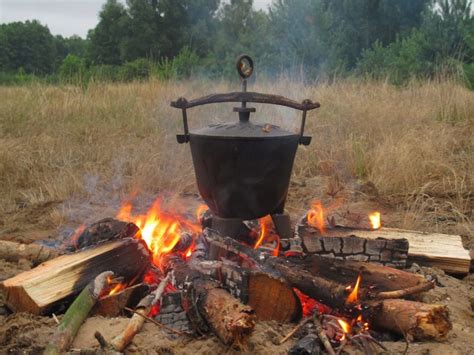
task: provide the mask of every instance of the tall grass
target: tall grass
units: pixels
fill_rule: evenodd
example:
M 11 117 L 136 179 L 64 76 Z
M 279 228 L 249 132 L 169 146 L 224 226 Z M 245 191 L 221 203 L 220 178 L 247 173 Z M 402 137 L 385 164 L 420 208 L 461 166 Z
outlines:
M 194 97 L 213 92 L 234 89 L 233 85 L 224 83 L 147 81 L 143 83 L 113 84 L 90 83 L 87 87 L 34 85 L 18 87 L 0 87 L 0 214 L 51 201 L 64 201 L 74 197 L 88 198 L 99 191 L 112 196 L 124 196 L 135 191 L 153 194 L 164 191 L 195 192 L 193 170 L 188 146 L 176 144 L 175 134 L 182 131 L 180 111 L 170 108 L 169 102 L 181 96 Z M 299 149 L 294 169 L 294 179 L 302 184 L 290 190 L 289 208 L 302 203 L 300 196 L 317 198 L 320 192 L 304 182 L 323 176 L 331 182 L 335 179 L 347 187 L 357 180 L 374 182 L 382 199 L 395 207 L 402 216 L 399 225 L 416 227 L 423 223 L 446 225 L 446 221 L 471 229 L 474 151 L 474 93 L 451 81 L 414 83 L 400 89 L 383 82 L 351 81 L 305 86 L 289 80 L 259 84 L 256 90 L 283 94 L 298 100 L 308 97 L 321 102 L 321 108 L 308 114 L 306 132 L 314 137 L 312 145 Z M 189 111 L 191 128 L 214 122 L 235 119 L 230 105 L 214 105 Z M 283 108 L 258 105 L 256 120 L 276 122 L 295 131 L 299 125 L 299 113 Z

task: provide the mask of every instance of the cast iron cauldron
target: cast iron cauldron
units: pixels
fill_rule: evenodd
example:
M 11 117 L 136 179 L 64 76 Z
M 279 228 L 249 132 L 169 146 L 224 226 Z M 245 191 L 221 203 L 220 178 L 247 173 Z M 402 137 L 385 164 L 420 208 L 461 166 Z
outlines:
M 171 103 L 171 107 L 182 109 L 184 129 L 184 135 L 176 135 L 179 143 L 190 143 L 197 183 L 200 194 L 213 213 L 222 218 L 233 218 L 247 220 L 259 218 L 268 215 L 283 213 L 288 190 L 293 163 L 298 144 L 310 145 L 311 137 L 303 136 L 307 110 L 318 108 L 320 104 L 305 100 L 301 103 L 280 96 L 246 91 L 246 79 L 253 73 L 253 61 L 249 56 L 243 55 L 237 59 L 237 70 L 242 79 L 242 91 L 211 95 L 190 101 L 182 97 Z M 284 106 L 303 111 L 300 132 L 297 134 L 284 130 L 277 126 L 268 124 L 254 124 L 249 121 L 250 113 L 257 110 L 246 106 L 248 102 L 272 104 Z M 215 124 L 189 133 L 187 119 L 187 109 L 201 105 L 225 102 L 241 102 L 241 106 L 233 109 L 239 114 L 239 122 Z

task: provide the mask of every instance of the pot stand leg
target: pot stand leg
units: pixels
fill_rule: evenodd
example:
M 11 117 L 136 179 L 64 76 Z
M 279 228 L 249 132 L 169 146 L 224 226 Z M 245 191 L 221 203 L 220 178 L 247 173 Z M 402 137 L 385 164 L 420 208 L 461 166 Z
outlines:
M 215 215 L 212 218 L 212 229 L 218 231 L 220 235 L 236 238 L 238 235 L 242 225 L 243 220 L 238 218 L 222 218 Z
M 283 213 L 281 214 L 272 214 L 271 217 L 273 221 L 277 233 L 280 237 L 280 239 L 291 239 L 293 236 L 293 232 L 292 230 L 290 217 L 288 213 Z

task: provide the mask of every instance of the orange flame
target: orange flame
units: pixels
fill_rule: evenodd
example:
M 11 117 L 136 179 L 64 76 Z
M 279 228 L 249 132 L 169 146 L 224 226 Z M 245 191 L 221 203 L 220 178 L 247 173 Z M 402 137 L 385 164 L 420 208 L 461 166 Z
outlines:
M 311 208 L 308 213 L 307 217 L 309 225 L 318 229 L 321 234 L 325 234 L 325 229 L 324 210 L 322 205 L 320 201 L 314 201 L 312 204 Z
M 350 333 L 351 329 L 350 324 L 347 322 L 341 319 L 339 319 L 337 320 L 343 331 L 346 334 Z
M 179 241 L 181 236 L 181 232 L 185 229 L 195 233 L 200 231 L 200 227 L 195 223 L 189 221 L 181 216 L 163 212 L 160 206 L 160 201 L 158 198 L 144 216 L 142 215 L 133 216 L 131 203 L 127 203 L 122 207 L 117 215 L 118 219 L 135 223 L 140 229 L 140 233 L 136 236 L 140 239 L 144 240 L 152 254 L 154 263 L 160 266 L 160 259 L 161 255 L 171 252 Z M 187 255 L 190 251 L 186 251 Z
M 359 298 L 359 288 L 361 279 L 361 275 L 359 274 L 358 276 L 354 287 L 349 295 L 346 300 L 346 304 L 352 304 L 357 302 Z
M 270 215 L 267 215 L 259 220 L 260 226 L 260 234 L 258 239 L 254 246 L 254 249 L 258 249 L 261 245 L 269 233 L 272 224 L 272 220 Z
M 120 283 L 116 285 L 116 286 L 112 288 L 108 294 L 109 296 L 117 293 L 121 291 L 126 288 L 126 284 L 122 283 Z
M 379 229 L 381 226 L 381 213 L 377 211 L 376 211 L 368 215 L 373 230 L 374 229 Z

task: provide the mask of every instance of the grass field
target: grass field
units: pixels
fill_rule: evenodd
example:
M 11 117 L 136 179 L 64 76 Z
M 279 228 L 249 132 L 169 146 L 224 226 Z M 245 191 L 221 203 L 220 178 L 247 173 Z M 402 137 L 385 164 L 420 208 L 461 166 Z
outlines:
M 259 84 L 255 90 L 283 94 L 298 100 L 309 98 L 321 102 L 321 108 L 308 114 L 306 133 L 313 136 L 312 145 L 299 149 L 294 170 L 294 180 L 301 183 L 297 193 L 290 191 L 289 208 L 302 203 L 302 198 L 319 198 L 321 193 L 304 182 L 321 178 L 329 189 L 336 183 L 346 187 L 357 181 L 371 181 L 376 187 L 382 200 L 403 216 L 396 224 L 401 227 L 421 227 L 444 231 L 452 230 L 472 236 L 474 141 L 474 93 L 451 81 L 415 83 L 403 88 L 397 88 L 384 83 L 346 81 L 307 87 L 287 80 L 276 83 Z M 195 192 L 193 171 L 188 146 L 176 144 L 175 134 L 182 131 L 180 112 L 169 107 L 169 102 L 181 96 L 190 98 L 214 92 L 235 89 L 235 85 L 194 82 L 180 83 L 152 81 L 143 83 L 117 84 L 91 84 L 87 88 L 32 85 L 20 87 L 0 87 L 0 216 L 51 201 L 63 201 L 73 198 L 87 198 L 96 193 L 125 196 L 134 191 L 151 194 L 167 191 L 180 192 Z M 213 122 L 235 119 L 231 110 L 232 104 L 195 109 L 189 113 L 191 128 Z M 287 109 L 258 106 L 257 114 L 260 120 L 276 122 L 294 131 L 299 125 L 299 113 Z M 51 214 L 51 223 L 57 223 Z

